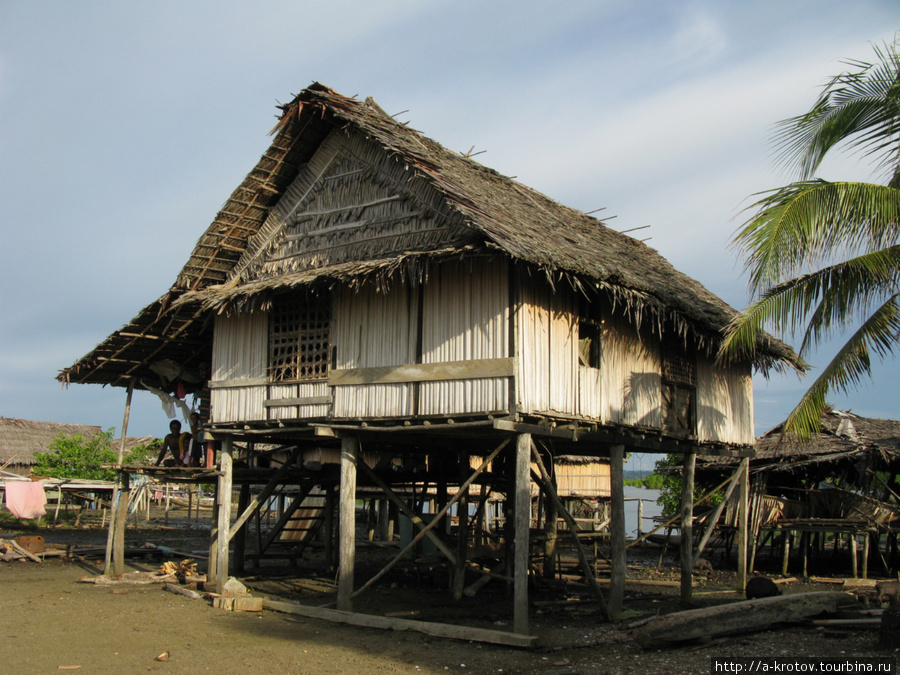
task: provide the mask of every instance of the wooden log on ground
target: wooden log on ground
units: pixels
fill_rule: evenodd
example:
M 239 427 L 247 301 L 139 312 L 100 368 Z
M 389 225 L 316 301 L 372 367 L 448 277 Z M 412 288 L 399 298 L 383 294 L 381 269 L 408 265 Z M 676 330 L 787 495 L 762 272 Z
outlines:
M 190 589 L 185 588 L 179 585 L 170 583 L 165 583 L 162 588 L 169 592 L 185 596 L 191 599 L 198 599 L 202 598 L 202 594 Z
M 362 614 L 302 605 L 292 602 L 263 599 L 263 608 L 276 611 L 352 625 L 400 631 L 410 630 L 438 637 L 466 640 L 524 648 L 533 648 L 537 646 L 538 637 L 481 628 Z
M 821 614 L 851 607 L 858 607 L 858 602 L 853 595 L 839 592 L 815 592 L 757 599 L 680 612 L 658 617 L 641 628 L 635 635 L 635 639 L 644 647 L 658 647 L 696 639 L 735 634 L 764 629 L 780 623 L 810 618 Z
M 161 575 L 155 575 L 151 573 L 141 572 L 133 572 L 135 573 L 91 575 L 83 576 L 76 580 L 80 583 L 92 583 L 96 585 L 110 586 L 113 585 L 144 585 L 171 582 L 176 582 L 177 578 L 175 574 Z

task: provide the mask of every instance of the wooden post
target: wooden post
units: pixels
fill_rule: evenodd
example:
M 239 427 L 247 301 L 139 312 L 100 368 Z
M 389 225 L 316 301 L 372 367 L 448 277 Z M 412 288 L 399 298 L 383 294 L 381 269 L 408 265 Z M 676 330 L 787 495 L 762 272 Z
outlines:
M 339 497 L 339 557 L 337 609 L 343 611 L 352 611 L 352 595 L 354 579 L 355 553 L 355 513 L 358 440 L 355 436 L 344 436 L 342 440 Z
M 556 562 L 557 558 L 558 526 L 559 514 L 556 501 L 550 498 L 545 496 L 544 501 L 544 511 L 545 515 L 544 528 L 545 537 L 544 548 L 543 575 L 545 579 L 555 579 L 557 568 Z M 556 490 L 556 473 L 554 469 L 550 477 L 553 489 Z
M 246 539 L 246 534 L 249 517 L 241 525 L 233 536 L 235 544 L 234 551 L 234 568 L 237 574 L 242 574 L 245 567 Z M 245 482 L 241 485 L 238 504 L 238 515 L 243 514 L 250 504 L 250 484 Z
M 788 571 L 791 545 L 791 532 L 787 530 L 782 530 L 784 538 L 783 545 L 782 575 L 786 576 Z
M 214 588 L 216 584 L 217 560 L 219 531 L 218 527 L 220 504 L 220 485 L 217 479 L 213 501 L 213 506 L 210 527 L 210 543 L 207 561 L 207 576 L 206 583 L 210 588 Z M 166 484 L 168 502 L 168 483 L 167 486 Z
M 611 489 L 610 512 L 611 519 L 610 528 L 611 561 L 612 565 L 609 596 L 609 609 L 611 620 L 617 621 L 621 614 L 624 594 L 626 567 L 626 535 L 625 528 L 623 467 L 625 450 L 624 445 L 617 444 L 610 446 L 610 479 Z
M 515 481 L 514 504 L 515 513 L 514 536 L 514 605 L 513 632 L 526 635 L 529 631 L 528 602 L 528 569 L 530 517 L 531 513 L 530 474 L 531 435 L 527 433 L 517 435 L 515 449 Z
M 637 538 L 640 538 L 642 534 L 643 508 L 643 499 L 638 499 L 637 510 L 637 529 L 636 534 Z
M 861 566 L 861 576 L 864 580 L 868 578 L 868 569 L 869 547 L 870 537 L 867 531 L 863 536 L 863 546 Z
M 739 468 L 740 474 L 739 502 L 737 530 L 738 542 L 738 554 L 737 587 L 739 591 L 746 588 L 748 573 L 747 565 L 748 559 L 749 527 L 748 519 L 749 509 L 749 457 L 744 457 Z M 710 528 L 714 527 L 715 523 L 711 523 Z
M 229 573 L 229 538 L 231 514 L 233 479 L 233 437 L 229 435 L 222 440 L 220 455 L 220 474 L 218 478 L 218 498 L 219 504 L 217 522 L 216 592 L 221 594 L 227 581 Z
M 457 539 L 456 562 L 452 578 L 453 596 L 455 600 L 461 600 L 465 583 L 465 572 L 468 549 L 469 521 L 468 517 L 469 503 L 469 486 L 460 489 L 460 496 L 457 502 Z M 460 455 L 459 470 L 459 484 L 464 484 L 470 470 L 470 461 L 468 452 L 462 451 Z
M 326 563 L 326 567 L 329 572 L 333 572 L 335 568 L 334 528 L 335 496 L 334 486 L 330 484 L 326 488 L 325 498 L 324 531 L 324 558 Z M 283 512 L 283 505 L 279 508 Z M 279 498 L 283 502 L 283 496 Z
M 118 473 L 121 484 L 115 508 L 111 512 L 111 524 L 115 523 L 113 562 L 113 569 L 115 574 L 125 574 L 125 561 L 124 557 L 125 541 L 125 533 L 128 516 L 128 509 L 130 498 L 130 487 L 128 474 L 120 470 Z
M 684 454 L 683 465 L 682 496 L 681 503 L 681 546 L 680 550 L 681 568 L 681 606 L 690 607 L 692 600 L 693 542 L 693 502 L 694 474 L 696 455 L 692 452 Z
M 851 571 L 853 579 L 859 578 L 858 567 L 858 543 L 856 533 L 852 533 L 848 535 L 849 539 L 851 562 Z
M 110 572 L 113 549 L 117 546 L 115 513 L 123 483 L 123 475 L 120 469 L 116 476 L 116 482 L 114 486 L 110 506 L 110 519 L 105 556 L 104 574 L 109 574 Z M 121 467 L 123 461 L 125 440 L 126 436 L 134 385 L 133 379 L 128 385 L 118 457 L 118 466 Z M 122 546 L 121 567 L 115 569 L 115 573 L 124 573 L 124 540 Z M 117 562 L 120 556 L 116 556 Z

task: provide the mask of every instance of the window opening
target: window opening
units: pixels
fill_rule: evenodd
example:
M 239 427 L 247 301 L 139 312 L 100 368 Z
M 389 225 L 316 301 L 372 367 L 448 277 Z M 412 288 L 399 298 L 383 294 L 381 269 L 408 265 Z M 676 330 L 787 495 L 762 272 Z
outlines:
M 270 313 L 269 365 L 270 380 L 274 382 L 319 380 L 327 378 L 330 349 L 331 296 L 284 295 L 276 299 Z

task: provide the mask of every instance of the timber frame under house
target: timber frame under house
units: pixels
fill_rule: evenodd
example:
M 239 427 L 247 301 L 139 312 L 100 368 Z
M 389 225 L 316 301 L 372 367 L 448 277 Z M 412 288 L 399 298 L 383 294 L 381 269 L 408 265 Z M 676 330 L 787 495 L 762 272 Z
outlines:
M 613 542 L 619 540 L 622 456 L 627 451 L 747 455 L 754 441 L 751 371 L 804 367 L 789 346 L 765 336 L 747 362 L 717 362 L 721 333 L 736 312 L 694 280 L 680 273 L 651 248 L 433 141 L 384 113 L 372 100 L 358 101 L 314 83 L 282 108 L 272 144 L 205 231 L 172 288 L 58 377 L 63 382 L 188 391 L 204 386 L 201 369 L 210 365 L 211 416 L 205 423 L 222 450 L 216 475 L 229 481 L 219 503 L 230 503 L 230 481 L 242 482 L 230 465 L 234 442 L 297 449 L 276 480 L 302 482 L 304 456 L 339 456 L 335 481 L 340 519 L 352 519 L 356 482 L 382 486 L 394 496 L 405 469 L 425 466 L 436 482 L 466 488 L 484 481 L 507 496 L 510 540 L 527 542 L 531 515 L 528 493 L 532 479 L 552 497 L 552 455 L 606 457 L 612 462 Z M 515 631 L 527 632 L 528 545 L 515 547 L 508 570 L 515 587 Z M 353 592 L 353 543 L 340 536 L 338 608 L 350 609 Z M 246 521 L 230 524 L 220 519 L 218 578 L 228 572 L 228 542 Z M 614 562 L 610 614 L 617 614 L 624 574 L 623 563 Z M 466 542 L 447 552 L 464 578 Z M 494 460 L 487 470 L 469 477 L 466 468 L 479 466 L 482 457 Z

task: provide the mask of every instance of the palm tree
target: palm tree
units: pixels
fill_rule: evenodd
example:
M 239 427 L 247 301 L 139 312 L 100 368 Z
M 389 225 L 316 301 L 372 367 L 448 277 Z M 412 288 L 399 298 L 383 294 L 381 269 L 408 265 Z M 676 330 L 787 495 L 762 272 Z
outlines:
M 787 419 L 785 430 L 806 437 L 817 430 L 829 390 L 849 391 L 871 372 L 871 357 L 891 354 L 900 340 L 900 283 L 900 87 L 900 41 L 875 48 L 874 62 L 848 61 L 849 71 L 831 78 L 809 113 L 781 121 L 776 127 L 775 142 L 780 162 L 799 175 L 797 181 L 767 192 L 749 208 L 756 212 L 735 235 L 734 244 L 743 254 L 751 292 L 758 298 L 733 321 L 726 334 L 721 353 L 722 358 L 750 357 L 767 329 L 789 335 L 802 335 L 801 358 L 832 335 L 851 331 L 848 339 L 820 374 Z M 885 183 L 831 182 L 814 177 L 828 151 L 838 146 L 854 149 L 873 163 Z

